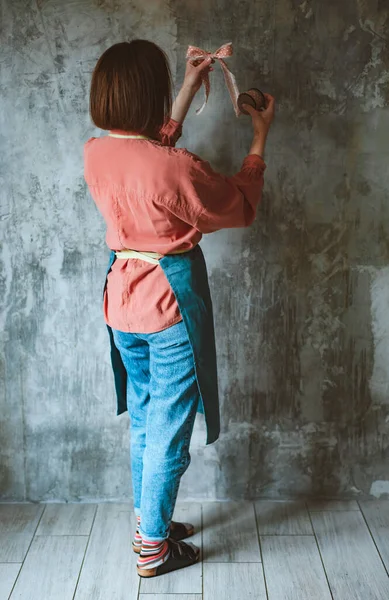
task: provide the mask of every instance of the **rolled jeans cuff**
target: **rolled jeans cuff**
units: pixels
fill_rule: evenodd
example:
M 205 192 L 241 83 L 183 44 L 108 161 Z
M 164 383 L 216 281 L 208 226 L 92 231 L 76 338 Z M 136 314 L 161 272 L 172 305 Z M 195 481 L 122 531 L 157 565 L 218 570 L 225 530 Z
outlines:
M 160 536 L 150 536 L 144 533 L 140 526 L 139 531 L 140 536 L 141 534 L 142 540 L 142 541 L 151 542 L 161 542 L 167 539 L 168 537 L 168 535 L 162 537 Z

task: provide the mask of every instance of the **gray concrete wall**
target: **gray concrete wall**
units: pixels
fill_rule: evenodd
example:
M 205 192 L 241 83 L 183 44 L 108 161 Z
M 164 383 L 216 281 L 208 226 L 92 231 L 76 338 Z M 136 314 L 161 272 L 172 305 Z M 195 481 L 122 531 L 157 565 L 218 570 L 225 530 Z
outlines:
M 0 416 L 0 490 L 3 499 L 70 500 L 128 498 L 130 494 L 128 455 L 128 414 L 117 417 L 107 333 L 102 314 L 101 296 L 108 255 L 104 240 L 105 226 L 83 182 L 82 143 L 97 132 L 88 117 L 88 90 L 92 68 L 102 51 L 114 42 L 135 37 L 151 38 L 168 51 L 177 85 L 182 81 L 186 48 L 191 43 L 211 50 L 231 40 L 236 54 L 228 61 L 242 89 L 255 85 L 277 97 L 277 117 L 268 142 L 265 192 L 257 221 L 251 229 L 223 231 L 208 237 L 202 242 L 208 262 L 215 309 L 222 408 L 222 436 L 216 444 L 204 448 L 204 425 L 199 418 L 193 443 L 192 464 L 182 482 L 181 497 L 242 498 L 263 496 L 389 494 L 389 265 L 388 133 L 389 129 L 389 5 L 382 0 L 286 0 L 166 2 L 159 0 L 35 0 L 1 0 L 0 253 Z M 179 145 L 187 146 L 227 174 L 237 170 L 252 138 L 248 119 L 235 117 L 219 69 L 215 66 L 209 105 L 199 118 L 190 112 Z M 201 92 L 194 104 L 201 105 Z

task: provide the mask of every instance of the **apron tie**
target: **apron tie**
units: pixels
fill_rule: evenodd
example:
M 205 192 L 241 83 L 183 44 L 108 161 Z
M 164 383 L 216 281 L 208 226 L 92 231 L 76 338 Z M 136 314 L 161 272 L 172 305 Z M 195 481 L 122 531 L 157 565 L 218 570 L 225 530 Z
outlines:
M 116 257 L 120 259 L 136 259 L 143 260 L 152 264 L 157 265 L 159 264 L 159 260 L 165 255 L 155 252 L 147 252 L 127 249 L 120 251 L 115 251 Z M 173 255 L 188 252 L 188 249 L 184 249 L 171 252 L 167 255 Z

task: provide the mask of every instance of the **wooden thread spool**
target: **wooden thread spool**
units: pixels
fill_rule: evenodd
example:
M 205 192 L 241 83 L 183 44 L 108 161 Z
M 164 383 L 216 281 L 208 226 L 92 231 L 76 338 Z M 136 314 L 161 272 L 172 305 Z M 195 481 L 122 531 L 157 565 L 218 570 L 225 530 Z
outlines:
M 251 105 L 253 108 L 259 111 L 266 109 L 266 99 L 263 93 L 259 89 L 255 88 L 251 88 L 246 92 L 240 93 L 237 100 L 238 106 L 242 113 L 248 115 L 249 113 L 244 109 L 242 105 L 245 104 Z

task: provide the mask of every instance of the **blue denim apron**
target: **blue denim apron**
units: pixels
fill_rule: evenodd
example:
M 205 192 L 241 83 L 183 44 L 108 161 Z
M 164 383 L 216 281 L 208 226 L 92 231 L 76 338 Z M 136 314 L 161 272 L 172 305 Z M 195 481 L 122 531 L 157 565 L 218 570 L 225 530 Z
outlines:
M 165 256 L 158 261 L 172 289 L 177 301 L 190 341 L 194 357 L 196 376 L 200 394 L 200 399 L 198 411 L 204 413 L 207 430 L 206 445 L 210 444 L 218 439 L 220 431 L 220 423 L 215 340 L 212 305 L 205 260 L 201 249 L 199 245 L 185 253 Z M 127 411 L 127 374 L 119 352 L 115 345 L 111 327 L 107 325 L 110 340 L 111 354 L 111 360 L 114 376 L 117 401 L 117 416 Z M 115 252 L 111 251 L 104 288 L 104 292 L 107 284 L 107 278 L 113 264 L 117 258 Z

